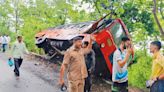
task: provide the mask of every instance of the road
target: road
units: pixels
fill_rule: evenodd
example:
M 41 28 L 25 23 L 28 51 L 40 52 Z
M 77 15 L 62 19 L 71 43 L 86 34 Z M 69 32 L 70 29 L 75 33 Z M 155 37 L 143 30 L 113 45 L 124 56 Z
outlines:
M 32 57 L 30 56 L 26 57 L 20 69 L 20 78 L 21 79 L 17 80 L 13 72 L 13 68 L 15 67 L 9 67 L 7 63 L 7 58 L 8 60 L 7 54 L 1 53 L 0 51 L 0 92 L 61 92 L 58 84 L 59 72 L 60 66 L 54 66 L 54 64 L 50 64 L 45 61 L 41 59 Z M 105 83 L 99 79 L 94 79 L 93 81 L 92 92 L 111 92 L 111 85 Z M 129 92 L 146 92 L 148 91 L 143 91 L 139 89 L 130 87 L 129 90 Z
M 9 67 L 7 63 L 7 54 L 4 54 L 0 53 L 0 92 L 60 92 L 59 87 L 57 85 L 57 79 L 53 80 L 52 81 L 54 83 L 51 83 L 51 79 L 49 76 L 46 76 L 46 73 L 43 77 L 44 71 L 40 72 L 37 71 L 41 71 L 37 69 L 44 69 L 44 67 L 41 68 L 41 67 L 38 68 L 35 64 L 34 66 L 34 62 L 28 62 L 27 60 L 23 62 L 22 66 L 20 70 L 21 70 L 21 74 L 19 79 L 16 79 L 13 72 L 13 67 Z M 43 78 L 46 77 L 50 79 Z

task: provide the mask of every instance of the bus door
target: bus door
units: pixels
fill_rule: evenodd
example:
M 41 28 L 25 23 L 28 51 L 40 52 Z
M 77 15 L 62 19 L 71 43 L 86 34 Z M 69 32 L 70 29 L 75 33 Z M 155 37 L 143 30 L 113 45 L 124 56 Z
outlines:
M 103 30 L 99 33 L 96 35 L 96 41 L 100 47 L 102 53 L 105 59 L 108 69 L 110 72 L 111 75 L 112 73 L 112 69 L 113 57 L 113 53 L 116 49 L 116 47 L 114 43 L 114 40 L 113 40 L 111 35 L 109 31 L 106 30 L 108 29 L 105 29 Z

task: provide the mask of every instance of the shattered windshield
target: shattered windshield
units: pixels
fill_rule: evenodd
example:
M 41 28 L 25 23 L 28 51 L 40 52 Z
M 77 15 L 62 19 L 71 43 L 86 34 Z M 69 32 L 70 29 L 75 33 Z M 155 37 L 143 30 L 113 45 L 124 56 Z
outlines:
M 121 42 L 121 38 L 125 36 L 126 36 L 124 29 L 123 29 L 121 24 L 120 23 L 116 23 L 111 29 L 111 33 L 114 39 L 115 44 L 118 46 L 119 46 Z

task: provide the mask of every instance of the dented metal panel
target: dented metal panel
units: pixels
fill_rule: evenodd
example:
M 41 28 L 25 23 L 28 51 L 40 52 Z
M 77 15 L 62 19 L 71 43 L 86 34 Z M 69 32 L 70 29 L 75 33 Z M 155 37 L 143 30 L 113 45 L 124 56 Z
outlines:
M 42 31 L 37 34 L 36 35 L 35 37 L 37 38 L 44 37 L 52 39 L 65 40 L 69 40 L 79 35 L 80 34 L 87 32 L 90 28 L 91 30 L 91 28 L 94 23 L 94 21 L 90 22 L 86 22 L 75 24 L 69 24 L 63 25 L 56 27 L 47 29 Z

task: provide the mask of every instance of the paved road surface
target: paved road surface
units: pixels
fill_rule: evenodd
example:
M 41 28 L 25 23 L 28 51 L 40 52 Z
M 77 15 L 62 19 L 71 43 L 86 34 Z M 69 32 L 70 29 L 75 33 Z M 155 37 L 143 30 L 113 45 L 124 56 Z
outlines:
M 33 58 L 29 57 L 25 59 L 21 67 L 21 75 L 19 80 L 16 80 L 16 79 L 13 72 L 13 67 L 9 67 L 7 63 L 7 54 L 2 54 L 0 51 L 0 92 L 61 92 L 58 85 L 59 71 L 60 67 L 58 66 L 54 67 L 54 64 L 47 64 L 43 61 L 36 58 Z M 110 85 L 100 82 L 97 79 L 93 81 L 93 83 L 92 92 L 111 92 L 111 90 Z M 131 88 L 130 87 L 129 92 L 145 92 L 143 91 L 135 88 Z
M 24 62 L 25 63 L 24 61 L 23 64 L 21 68 L 21 75 L 19 80 L 16 80 L 16 79 L 13 72 L 13 67 L 9 67 L 7 64 L 7 58 L 6 54 L 4 54 L 0 53 L 0 92 L 60 92 L 58 88 L 46 81 L 42 78 L 41 78 L 37 75 L 34 73 L 30 71 L 29 71 L 27 67 L 25 69 L 24 64 L 25 66 Z

